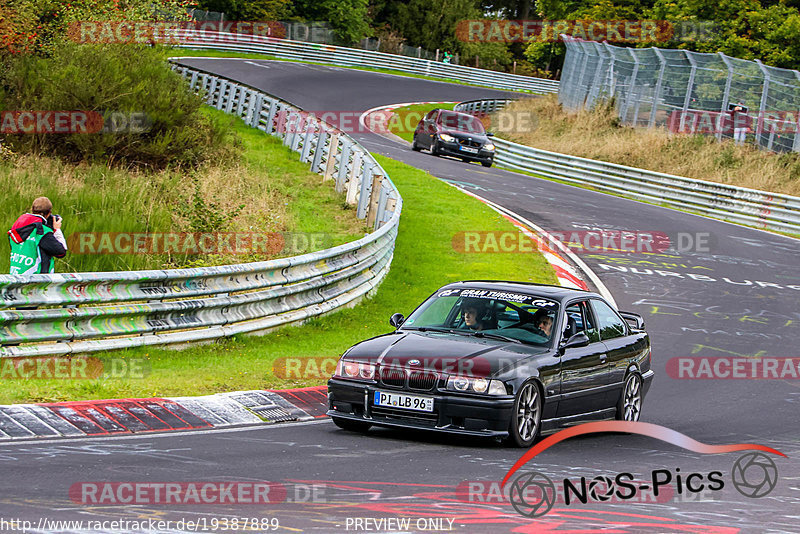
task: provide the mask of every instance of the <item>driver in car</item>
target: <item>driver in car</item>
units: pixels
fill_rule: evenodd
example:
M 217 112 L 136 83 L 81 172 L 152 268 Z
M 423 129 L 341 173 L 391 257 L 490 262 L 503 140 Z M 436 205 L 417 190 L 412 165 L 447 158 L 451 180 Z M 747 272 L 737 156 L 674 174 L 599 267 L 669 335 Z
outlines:
M 542 310 L 538 310 L 534 315 L 533 320 L 533 324 L 538 328 L 543 331 L 546 337 L 550 338 L 553 323 L 553 319 L 546 311 Z
M 485 329 L 481 318 L 485 312 L 484 308 L 478 304 L 470 302 L 465 305 L 462 310 L 465 325 L 471 330 L 479 331 Z

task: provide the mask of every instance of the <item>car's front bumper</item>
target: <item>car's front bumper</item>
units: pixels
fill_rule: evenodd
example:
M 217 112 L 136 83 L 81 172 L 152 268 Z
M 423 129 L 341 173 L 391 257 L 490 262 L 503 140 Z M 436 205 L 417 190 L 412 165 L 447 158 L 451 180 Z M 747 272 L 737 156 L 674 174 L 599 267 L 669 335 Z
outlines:
M 463 148 L 458 142 L 447 142 L 439 140 L 439 150 L 441 154 L 461 158 L 469 159 L 475 161 L 488 162 L 492 162 L 494 158 L 495 152 L 482 149 L 484 148 L 479 149 L 477 153 L 467 152 Z
M 432 413 L 373 406 L 373 399 L 375 390 L 401 392 L 395 389 L 382 387 L 376 384 L 361 383 L 331 378 L 328 383 L 329 416 L 369 423 L 377 426 L 411 428 L 466 435 L 501 438 L 507 437 L 514 400 L 513 396 L 483 397 L 463 396 L 436 391 L 432 393 L 419 393 L 411 391 L 401 391 L 404 393 L 434 398 L 434 409 Z

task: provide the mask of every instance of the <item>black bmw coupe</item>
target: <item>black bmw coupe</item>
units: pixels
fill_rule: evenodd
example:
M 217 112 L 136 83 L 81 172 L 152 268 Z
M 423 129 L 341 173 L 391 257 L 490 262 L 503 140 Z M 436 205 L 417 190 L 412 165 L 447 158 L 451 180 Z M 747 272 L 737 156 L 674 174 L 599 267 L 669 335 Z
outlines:
M 337 426 L 348 430 L 365 431 L 372 425 L 411 428 L 504 439 L 514 446 L 529 447 L 538 436 L 580 422 L 613 418 L 637 422 L 652 379 L 650 342 L 641 315 L 618 311 L 598 294 L 555 286 L 495 281 L 466 281 L 446 285 L 434 293 L 407 318 L 397 312 L 389 321 L 396 331 L 357 343 L 343 354 L 328 385 L 329 415 Z

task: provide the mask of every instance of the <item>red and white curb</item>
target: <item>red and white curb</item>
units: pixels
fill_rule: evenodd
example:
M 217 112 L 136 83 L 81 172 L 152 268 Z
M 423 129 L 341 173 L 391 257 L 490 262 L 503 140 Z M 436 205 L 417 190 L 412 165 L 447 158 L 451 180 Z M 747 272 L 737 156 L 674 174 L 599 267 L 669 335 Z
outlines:
M 219 428 L 280 423 L 292 421 L 306 421 L 323 417 L 327 409 L 326 385 L 309 388 L 270 391 L 266 390 L 243 391 L 194 397 L 98 400 L 34 404 L 0 405 L 0 442 L 45 438 L 86 437 Z

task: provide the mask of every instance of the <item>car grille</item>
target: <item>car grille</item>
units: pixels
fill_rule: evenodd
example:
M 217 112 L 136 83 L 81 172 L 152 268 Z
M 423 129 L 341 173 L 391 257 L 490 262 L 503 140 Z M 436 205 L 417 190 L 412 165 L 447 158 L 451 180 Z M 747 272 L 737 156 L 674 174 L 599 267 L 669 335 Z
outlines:
M 477 141 L 460 138 L 461 139 L 458 139 L 459 144 L 463 146 L 468 147 L 478 148 L 482 146 L 482 143 Z
M 416 370 L 407 371 L 402 369 L 389 367 L 380 369 L 380 383 L 387 386 L 401 388 L 418 391 L 427 391 L 431 390 L 436 386 L 439 377 L 435 372 Z
M 427 391 L 433 388 L 436 384 L 438 377 L 435 373 L 418 371 L 413 371 L 409 373 L 408 386 L 410 390 Z
M 382 368 L 380 371 L 380 382 L 385 385 L 396 387 L 405 387 L 405 373 L 402 369 L 392 368 Z

